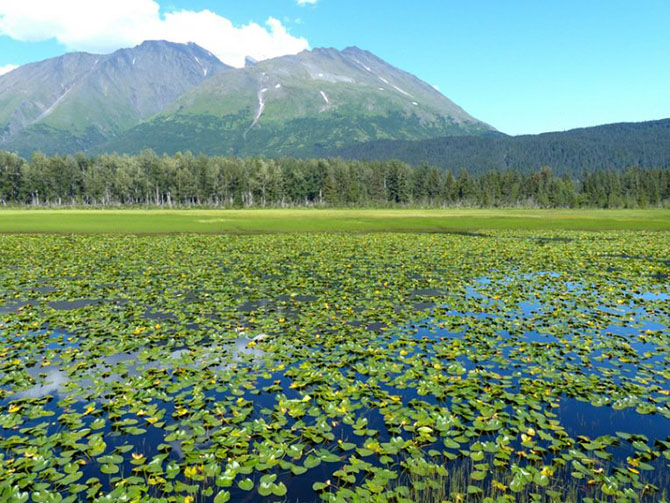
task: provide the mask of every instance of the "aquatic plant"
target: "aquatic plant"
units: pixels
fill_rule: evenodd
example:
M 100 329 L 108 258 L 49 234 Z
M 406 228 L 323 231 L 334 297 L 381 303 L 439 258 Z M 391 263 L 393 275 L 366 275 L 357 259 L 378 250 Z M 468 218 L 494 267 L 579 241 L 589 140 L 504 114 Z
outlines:
M 475 501 L 665 501 L 670 491 L 670 237 L 663 233 L 492 232 L 486 235 L 410 235 L 108 236 L 0 236 L 0 501 L 134 501 L 151 502 L 302 501 L 354 502 Z

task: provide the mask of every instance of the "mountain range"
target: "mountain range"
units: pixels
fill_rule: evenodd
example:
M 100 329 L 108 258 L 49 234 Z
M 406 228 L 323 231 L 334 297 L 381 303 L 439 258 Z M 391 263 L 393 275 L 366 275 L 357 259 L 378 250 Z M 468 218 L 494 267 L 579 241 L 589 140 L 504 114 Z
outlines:
M 165 154 L 187 149 L 197 153 L 232 155 L 308 155 L 317 149 L 338 148 L 362 142 L 378 140 L 419 140 L 443 136 L 494 133 L 492 127 L 472 117 L 430 85 L 367 52 L 354 47 L 343 50 L 320 49 L 258 62 L 248 57 L 245 68 L 229 68 L 208 51 L 194 44 L 179 44 L 162 41 L 149 41 L 131 49 L 123 49 L 108 55 L 73 53 L 23 66 L 0 77 L 0 149 L 11 150 L 27 155 L 37 149 L 49 154 L 79 151 L 136 153 L 148 147 Z
M 20 67 L 0 77 L 0 150 L 14 151 L 26 157 L 38 150 L 46 154 L 83 152 L 97 154 L 116 152 L 134 154 L 148 148 L 166 155 L 182 151 L 208 155 L 284 157 L 338 157 L 367 160 L 399 159 L 415 165 L 425 163 L 455 172 L 464 169 L 472 173 L 509 169 L 527 172 L 549 166 L 555 173 L 573 175 L 604 168 L 621 169 L 632 166 L 670 168 L 670 120 L 600 126 L 557 133 L 511 137 L 476 119 L 430 85 L 355 46 L 342 50 L 322 48 L 258 62 L 248 57 L 244 68 L 228 67 L 207 50 L 195 44 L 148 41 L 136 47 L 104 55 L 73 53 Z

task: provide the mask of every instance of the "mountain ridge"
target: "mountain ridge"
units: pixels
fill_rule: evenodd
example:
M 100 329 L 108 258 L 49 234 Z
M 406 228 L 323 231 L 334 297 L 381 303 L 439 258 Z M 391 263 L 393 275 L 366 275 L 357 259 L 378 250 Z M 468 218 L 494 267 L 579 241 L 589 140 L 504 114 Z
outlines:
M 353 46 L 344 49 L 320 48 L 262 61 L 248 59 L 244 68 L 228 68 L 208 51 L 193 44 L 178 44 L 162 41 L 147 41 L 131 49 L 122 49 L 109 55 L 74 53 L 27 65 L 0 77 L 0 106 L 4 106 L 4 116 L 0 113 L 0 148 L 16 150 L 23 154 L 36 147 L 48 153 L 68 153 L 76 150 L 132 153 L 148 148 L 167 153 L 184 150 L 213 154 L 242 155 L 302 155 L 315 149 L 379 139 L 424 139 L 453 134 L 481 134 L 495 129 L 470 115 L 435 89 L 413 75 L 396 68 L 369 52 Z M 154 63 L 139 70 L 134 64 L 149 57 Z

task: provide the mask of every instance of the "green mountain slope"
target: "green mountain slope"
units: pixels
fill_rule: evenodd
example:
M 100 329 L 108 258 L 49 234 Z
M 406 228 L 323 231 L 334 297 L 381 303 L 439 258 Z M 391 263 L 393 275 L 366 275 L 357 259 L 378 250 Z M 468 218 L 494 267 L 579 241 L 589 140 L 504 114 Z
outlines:
M 493 170 L 513 169 L 531 173 L 547 166 L 556 174 L 576 175 L 600 169 L 610 169 L 619 170 L 633 166 L 670 169 L 670 119 L 637 123 L 620 123 L 560 132 L 510 137 L 498 134 L 478 137 L 448 137 L 417 141 L 373 141 L 337 148 L 323 149 L 313 152 L 313 156 L 368 160 L 384 160 L 397 159 L 416 165 L 423 163 L 457 172 L 463 169 L 475 174 Z
M 168 153 L 187 150 L 209 154 L 286 156 L 307 155 L 317 149 L 337 147 L 378 139 L 426 139 L 440 136 L 480 134 L 495 131 L 491 127 L 473 118 L 431 86 L 411 75 L 395 68 L 368 52 L 355 48 L 342 50 L 320 49 L 251 64 L 244 68 L 224 71 L 188 92 L 159 115 L 100 146 L 95 150 L 134 153 L 146 148 Z
M 0 77 L 0 148 L 14 150 L 27 154 L 36 148 L 51 153 L 85 150 L 119 134 L 160 112 L 188 90 L 228 67 L 207 51 L 194 44 L 177 44 L 160 41 L 144 42 L 135 48 L 120 50 L 108 55 L 75 53 L 24 66 Z

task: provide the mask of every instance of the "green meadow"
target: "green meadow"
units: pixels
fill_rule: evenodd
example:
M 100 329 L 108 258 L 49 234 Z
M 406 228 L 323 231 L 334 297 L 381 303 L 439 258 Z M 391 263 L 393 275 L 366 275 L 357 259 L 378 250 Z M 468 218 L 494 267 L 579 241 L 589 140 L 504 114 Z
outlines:
M 8 209 L 0 211 L 0 233 L 129 233 L 134 234 L 189 233 L 231 233 L 238 234 L 300 232 L 471 232 L 483 230 L 641 230 L 670 231 L 670 209 L 640 210 L 596 210 L 484 209 L 264 209 L 242 210 L 44 210 Z

